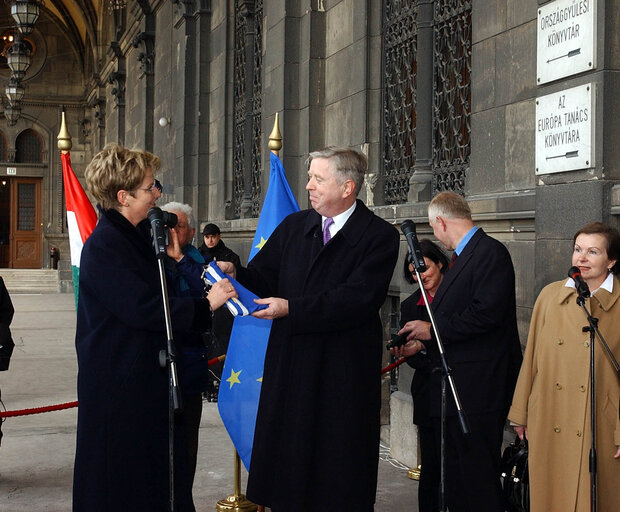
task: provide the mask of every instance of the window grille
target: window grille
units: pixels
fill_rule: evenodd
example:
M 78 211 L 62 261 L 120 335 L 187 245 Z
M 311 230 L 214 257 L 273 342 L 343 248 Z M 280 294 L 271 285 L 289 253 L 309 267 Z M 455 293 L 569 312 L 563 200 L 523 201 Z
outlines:
M 262 77 L 262 40 L 263 0 L 237 0 L 235 12 L 234 77 L 233 178 L 233 195 L 234 217 L 258 216 L 261 187 L 262 147 L 262 117 L 261 113 Z
M 383 118 L 384 130 L 384 184 L 383 188 L 385 204 L 406 203 L 409 189 L 409 180 L 414 171 L 416 152 L 415 140 L 416 132 L 416 102 L 417 48 L 417 12 L 414 8 L 414 0 L 386 0 L 384 15 L 384 114 Z
M 35 231 L 36 206 L 36 189 L 34 184 L 30 183 L 19 183 L 17 189 L 17 229 L 20 231 Z
M 262 139 L 262 42 L 263 32 L 262 28 L 263 18 L 263 0 L 255 0 L 255 23 L 253 71 L 253 96 L 252 100 L 253 108 L 252 124 L 253 144 L 252 177 L 251 200 L 252 198 L 252 217 L 258 217 L 260 212 L 261 177 L 263 146 Z
M 434 0 L 434 62 L 433 123 L 433 193 L 448 190 L 463 194 L 465 185 L 466 175 L 470 161 L 470 153 L 471 79 L 471 0 Z
M 15 161 L 18 163 L 42 163 L 42 143 L 40 138 L 35 131 L 28 129 L 19 134 L 16 140 L 16 154 Z

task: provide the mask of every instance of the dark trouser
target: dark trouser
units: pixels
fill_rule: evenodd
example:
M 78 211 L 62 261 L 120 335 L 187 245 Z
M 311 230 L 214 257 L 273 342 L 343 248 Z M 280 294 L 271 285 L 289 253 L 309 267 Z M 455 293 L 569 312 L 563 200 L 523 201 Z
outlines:
M 505 511 L 501 494 L 500 471 L 501 449 L 505 419 L 504 414 L 496 413 L 472 414 L 467 416 L 471 434 L 464 438 L 457 418 L 453 415 L 447 419 L 446 432 L 446 483 L 447 505 L 450 512 L 501 512 Z M 440 418 L 434 418 L 434 434 L 437 458 L 439 457 L 440 443 Z M 423 464 L 422 475 L 424 472 L 424 455 L 422 455 Z
M 187 435 L 188 459 L 188 472 L 192 486 L 193 485 L 197 462 L 197 456 L 199 437 L 199 432 L 202 410 L 202 393 L 195 394 L 183 394 L 183 409 L 185 418 Z
M 421 472 L 418 490 L 418 494 L 419 512 L 437 512 L 439 508 L 440 470 L 439 437 L 439 431 L 431 426 L 418 426 L 418 430 L 420 446 L 421 464 Z

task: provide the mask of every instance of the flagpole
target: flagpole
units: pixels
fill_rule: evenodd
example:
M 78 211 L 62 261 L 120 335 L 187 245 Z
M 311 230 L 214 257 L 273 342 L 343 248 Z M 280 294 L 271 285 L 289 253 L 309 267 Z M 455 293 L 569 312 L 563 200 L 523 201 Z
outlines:
M 66 112 L 62 111 L 61 116 L 61 125 L 59 133 L 57 137 L 58 140 L 57 145 L 58 149 L 64 154 L 68 153 L 72 147 L 72 141 L 71 136 L 66 126 L 65 113 Z
M 67 155 L 72 147 L 72 139 L 66 125 L 65 113 L 63 109 L 61 113 L 61 126 L 57 138 L 57 147 L 62 155 Z M 77 304 L 78 298 L 77 287 L 74 278 L 74 292 L 75 306 L 77 311 Z M 59 254 L 58 250 L 51 246 L 50 251 L 50 255 L 53 253 L 56 258 L 59 259 Z M 64 171 L 63 173 L 63 184 L 64 182 Z M 64 164 L 62 164 L 62 165 L 64 169 Z
M 268 146 L 272 153 L 279 157 L 279 152 L 282 147 L 282 137 L 281 133 L 279 129 L 279 114 L 277 111 L 275 114 L 274 126 L 269 136 L 269 141 Z
M 274 154 L 279 157 L 279 152 L 282 147 L 282 136 L 279 127 L 279 113 L 276 111 L 275 116 L 274 125 L 272 131 L 269 136 L 269 141 L 268 146 L 270 150 Z M 264 507 L 261 505 L 257 505 L 257 512 L 264 512 Z M 236 457 L 238 461 L 239 457 L 236 451 Z
M 222 500 L 218 501 L 215 508 L 219 512 L 264 512 L 264 507 L 256 505 L 247 499 L 241 492 L 241 458 L 235 448 L 234 469 L 234 494 Z M 279 113 L 276 112 L 272 131 L 269 136 L 269 140 L 268 147 L 277 157 L 282 147 L 282 136 L 279 127 Z
M 279 127 L 279 113 L 276 111 L 275 116 L 274 125 L 272 131 L 269 136 L 269 141 L 268 146 L 270 150 L 274 154 L 279 157 L 279 152 L 282 147 L 282 136 Z M 257 505 L 257 512 L 264 512 L 264 507 L 261 505 Z M 237 460 L 239 457 L 237 453 Z
M 234 466 L 234 493 L 223 499 L 218 501 L 215 507 L 216 511 L 223 512 L 257 512 L 257 506 L 246 498 L 245 495 L 241 494 L 241 460 L 236 450 L 235 449 Z

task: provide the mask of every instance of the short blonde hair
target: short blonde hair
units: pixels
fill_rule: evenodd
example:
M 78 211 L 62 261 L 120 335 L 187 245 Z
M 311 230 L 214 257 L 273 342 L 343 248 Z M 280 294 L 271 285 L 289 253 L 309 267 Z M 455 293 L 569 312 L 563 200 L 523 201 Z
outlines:
M 445 191 L 436 195 L 429 204 L 428 210 L 429 222 L 434 223 L 439 216 L 449 219 L 463 219 L 472 220 L 471 211 L 469 206 L 465 198 L 451 191 Z
M 346 147 L 337 147 L 331 146 L 322 150 L 311 152 L 308 159 L 309 166 L 313 159 L 322 158 L 330 161 L 330 169 L 340 182 L 343 183 L 350 178 L 354 183 L 354 194 L 356 198 L 363 184 L 366 171 L 368 167 L 368 162 L 366 156 L 360 152 Z
M 119 144 L 109 143 L 92 160 L 88 165 L 85 171 L 86 184 L 89 191 L 103 209 L 117 209 L 120 205 L 116 195 L 119 190 L 127 190 L 133 195 L 134 191 L 138 188 L 144 179 L 148 168 L 154 173 L 160 169 L 161 163 L 159 158 L 151 153 L 140 149 L 128 149 Z

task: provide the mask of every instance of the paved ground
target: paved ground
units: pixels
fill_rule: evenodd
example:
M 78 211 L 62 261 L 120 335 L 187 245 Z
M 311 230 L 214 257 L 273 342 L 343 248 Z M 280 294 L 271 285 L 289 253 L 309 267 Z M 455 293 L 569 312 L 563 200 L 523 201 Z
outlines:
M 0 372 L 0 387 L 5 406 L 9 410 L 37 407 L 76 400 L 75 388 L 77 368 L 74 346 L 75 315 L 73 294 L 23 295 L 13 294 L 12 298 L 16 312 L 12 327 L 13 337 L 16 344 L 9 372 Z M 76 423 L 76 408 L 67 410 L 7 419 L 3 425 L 4 436 L 0 450 L 0 512 L 71 511 L 71 489 Z M 201 438 L 194 492 L 197 512 L 213 511 L 218 500 L 222 499 L 233 492 L 233 447 L 220 420 L 216 404 L 205 402 L 200 434 Z M 417 510 L 417 483 L 407 478 L 407 471 L 383 453 L 379 465 L 379 479 L 376 512 Z M 245 489 L 246 473 L 243 469 L 241 490 Z M 338 490 L 334 488 L 334 498 L 338 497 Z M 341 510 L 348 512 L 344 502 Z

